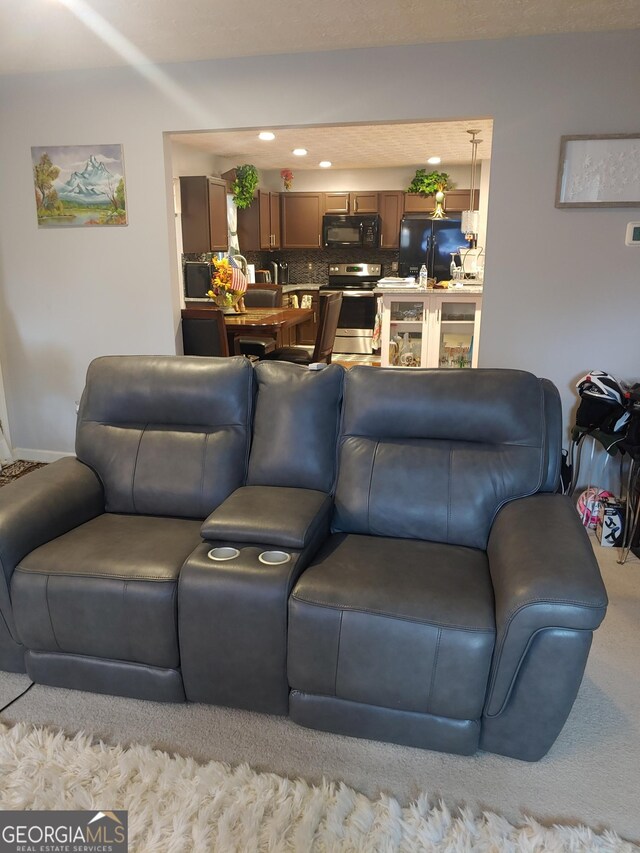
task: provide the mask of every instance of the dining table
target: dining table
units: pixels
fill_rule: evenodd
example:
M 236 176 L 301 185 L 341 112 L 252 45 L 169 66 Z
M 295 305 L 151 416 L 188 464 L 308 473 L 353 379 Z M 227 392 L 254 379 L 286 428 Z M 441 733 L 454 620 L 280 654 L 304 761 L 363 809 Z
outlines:
M 264 337 L 273 337 L 278 347 L 291 345 L 297 342 L 292 337 L 295 333 L 295 327 L 306 322 L 314 320 L 314 310 L 310 308 L 255 307 L 249 308 L 243 313 L 230 313 L 224 314 L 224 318 L 230 353 L 234 354 L 234 340 L 237 335 Z M 189 303 L 182 311 L 182 318 L 206 318 L 209 312 L 217 307 L 213 302 L 207 303 Z

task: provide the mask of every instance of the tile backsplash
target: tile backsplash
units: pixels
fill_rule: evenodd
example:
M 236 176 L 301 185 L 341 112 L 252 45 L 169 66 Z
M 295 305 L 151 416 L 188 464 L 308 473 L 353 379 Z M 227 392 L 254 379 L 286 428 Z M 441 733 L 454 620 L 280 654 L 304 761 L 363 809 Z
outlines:
M 398 261 L 398 252 L 386 250 L 344 249 L 311 249 L 307 250 L 284 250 L 272 252 L 246 252 L 247 263 L 255 264 L 256 269 L 269 269 L 268 262 L 281 261 L 289 265 L 289 282 L 293 284 L 298 283 L 328 283 L 328 265 L 336 263 L 378 263 L 382 265 L 382 276 L 391 274 L 391 264 Z M 200 255 L 190 254 L 184 256 L 185 260 L 209 260 L 212 255 Z

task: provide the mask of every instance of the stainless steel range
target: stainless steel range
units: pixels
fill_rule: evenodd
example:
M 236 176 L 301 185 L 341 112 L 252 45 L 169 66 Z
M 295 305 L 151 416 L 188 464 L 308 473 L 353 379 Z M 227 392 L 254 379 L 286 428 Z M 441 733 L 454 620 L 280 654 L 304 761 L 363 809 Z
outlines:
M 371 344 L 376 312 L 376 298 L 373 290 L 381 276 L 381 264 L 354 263 L 350 264 L 330 264 L 328 268 L 329 276 L 329 283 L 320 287 L 320 292 L 339 291 L 343 292 L 343 299 L 334 346 L 334 353 L 363 353 L 370 354 L 372 350 Z

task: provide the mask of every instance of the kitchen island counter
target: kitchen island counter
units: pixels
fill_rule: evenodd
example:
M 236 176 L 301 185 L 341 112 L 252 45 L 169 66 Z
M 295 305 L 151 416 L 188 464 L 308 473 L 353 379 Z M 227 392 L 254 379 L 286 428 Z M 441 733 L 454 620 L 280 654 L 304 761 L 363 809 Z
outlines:
M 301 283 L 282 285 L 282 292 L 285 294 L 292 293 L 298 291 L 317 291 L 323 284 L 317 283 Z
M 460 287 L 420 289 L 418 286 L 395 286 L 375 287 L 374 292 L 379 295 L 388 294 L 403 294 L 416 295 L 421 294 L 437 296 L 448 296 L 481 295 L 483 292 L 483 285 L 465 285 Z

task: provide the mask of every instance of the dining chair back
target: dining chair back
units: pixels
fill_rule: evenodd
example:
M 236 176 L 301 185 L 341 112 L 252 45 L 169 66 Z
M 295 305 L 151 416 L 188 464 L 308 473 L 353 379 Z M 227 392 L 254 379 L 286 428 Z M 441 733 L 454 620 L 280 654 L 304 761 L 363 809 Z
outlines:
M 331 363 L 335 338 L 342 304 L 343 296 L 342 292 L 333 292 L 320 297 L 320 314 L 317 335 L 311 361 Z
M 259 285 L 249 285 L 244 295 L 245 307 L 281 307 L 283 302 L 282 288 L 278 285 L 261 284 Z
M 223 312 L 219 309 L 210 309 L 208 318 L 182 318 L 183 351 L 185 355 L 216 357 L 225 357 L 230 356 Z

